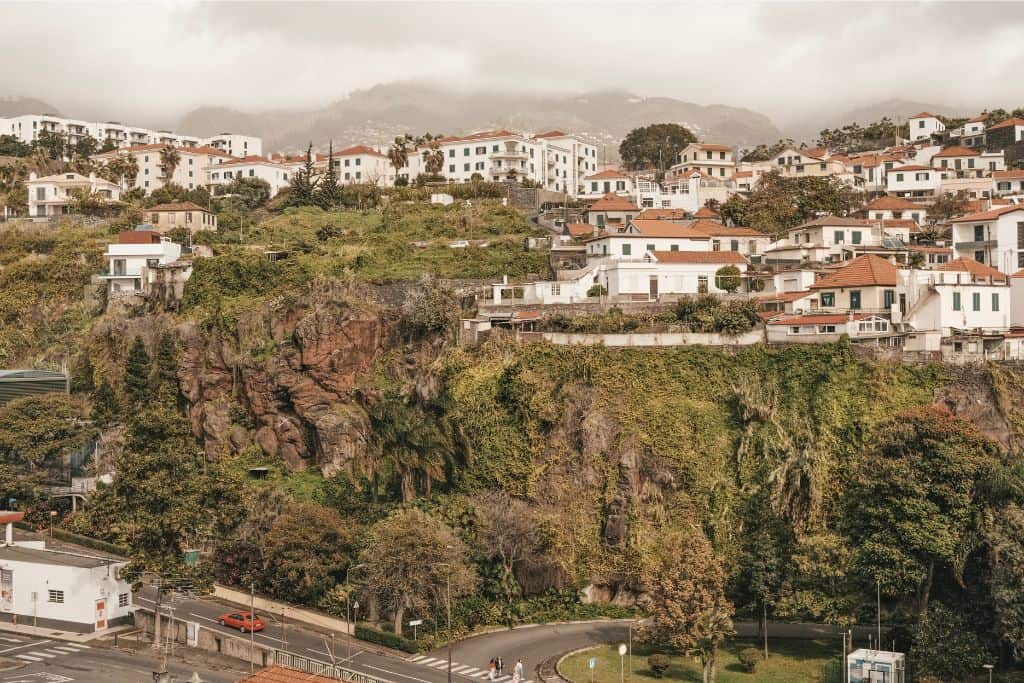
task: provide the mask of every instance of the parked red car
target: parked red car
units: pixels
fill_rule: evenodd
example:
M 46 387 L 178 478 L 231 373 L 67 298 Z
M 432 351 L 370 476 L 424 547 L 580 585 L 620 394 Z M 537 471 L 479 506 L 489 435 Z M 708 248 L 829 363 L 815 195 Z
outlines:
M 250 631 L 256 632 L 264 629 L 266 625 L 264 621 L 258 616 L 254 615 L 248 611 L 241 611 L 222 614 L 218 619 L 219 625 L 239 629 L 242 633 L 246 633 Z

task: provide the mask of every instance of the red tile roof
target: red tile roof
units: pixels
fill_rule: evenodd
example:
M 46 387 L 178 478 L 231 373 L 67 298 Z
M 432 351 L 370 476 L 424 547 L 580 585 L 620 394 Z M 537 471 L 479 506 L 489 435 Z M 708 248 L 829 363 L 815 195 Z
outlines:
M 255 674 L 243 679 L 238 683 L 337 683 L 336 679 L 330 678 L 286 668 L 281 666 L 275 665 L 262 670 Z
M 115 156 L 122 153 L 134 153 L 148 151 L 155 151 L 162 150 L 170 145 L 158 143 L 156 144 L 138 145 L 129 147 L 125 149 L 114 150 L 94 155 L 98 157 Z M 226 157 L 230 157 L 230 155 L 219 149 L 210 146 L 194 147 L 174 146 L 175 149 L 184 154 L 206 154 Z
M 1006 170 L 997 170 L 992 173 L 992 177 L 999 179 L 1024 179 L 1024 169 L 1008 169 Z
M 934 155 L 933 158 L 954 157 L 976 156 L 980 156 L 980 151 L 963 146 L 952 146 L 942 150 Z
M 585 180 L 617 179 L 625 178 L 629 177 L 622 172 L 614 170 L 605 170 L 589 176 L 585 176 Z
M 1024 269 L 1017 271 L 1011 275 L 1011 278 L 1024 278 Z
M 566 229 L 570 236 L 577 237 L 588 236 L 593 235 L 596 226 L 588 223 L 566 223 Z
M 909 200 L 898 197 L 883 196 L 875 199 L 865 207 L 869 210 L 918 210 L 924 208 L 919 205 Z
M 443 144 L 449 143 L 468 142 L 496 138 L 514 137 L 521 138 L 522 136 L 518 133 L 504 129 L 499 130 L 482 131 L 463 136 L 450 136 L 440 139 L 439 142 Z
M 1002 215 L 1016 211 L 1024 210 L 1024 205 L 1009 205 L 998 208 L 995 208 L 985 211 L 969 214 L 956 218 L 951 219 L 949 222 L 953 223 L 970 222 L 984 222 L 998 219 Z
M 649 220 L 681 220 L 687 218 L 687 212 L 682 209 L 646 208 L 639 215 L 636 219 Z
M 161 204 L 145 209 L 144 212 L 168 212 L 191 211 L 197 211 L 208 212 L 208 210 L 192 202 L 180 202 L 178 203 L 171 203 Z
M 952 248 L 946 247 L 939 247 L 919 245 L 908 245 L 908 251 L 927 253 L 948 254 L 952 254 Z
M 999 271 L 987 265 L 966 257 L 960 257 L 939 267 L 939 270 L 948 271 L 968 272 L 975 278 L 991 279 L 997 281 L 1006 281 L 1006 275 Z
M 614 193 L 607 193 L 590 207 L 589 211 L 639 211 L 638 207 L 630 200 L 622 197 Z
M 654 251 L 650 253 L 657 262 L 667 264 L 746 264 L 747 260 L 740 252 L 726 251 Z
M 813 294 L 810 290 L 801 290 L 803 291 L 783 292 L 779 292 L 761 295 L 757 296 L 758 301 L 763 303 L 778 302 L 790 303 Z
M 911 119 L 924 118 L 937 118 L 933 114 L 926 112 L 920 112 L 908 118 Z
M 871 317 L 871 314 L 858 314 L 851 316 L 844 314 L 815 314 L 811 315 L 794 316 L 776 320 L 771 320 L 766 324 L 773 325 L 806 325 L 829 324 L 841 324 L 852 320 L 856 321 Z
M 810 289 L 824 289 L 869 286 L 895 286 L 897 282 L 897 269 L 889 261 L 871 254 L 865 254 L 854 259 L 838 270 L 812 284 Z
M 672 238 L 709 239 L 710 235 L 706 232 L 699 230 L 687 225 L 669 221 L 657 220 L 634 219 L 631 224 L 645 237 L 668 237 Z
M 883 228 L 905 228 L 913 232 L 918 231 L 920 226 L 911 219 L 883 219 L 882 224 Z
M 696 146 L 700 149 L 704 151 L 723 151 L 728 152 L 732 151 L 732 147 L 727 145 L 706 143 L 696 143 Z
M 694 214 L 694 217 L 699 219 L 712 218 L 720 218 L 720 213 L 706 206 L 699 208 Z
M 988 127 L 988 130 L 997 129 L 1006 127 L 1017 126 L 1024 126 L 1024 118 L 1012 117 L 996 124 Z
M 537 138 L 543 138 L 562 137 L 566 137 L 566 134 L 564 132 L 557 130 L 554 130 L 543 133 L 537 134 L 532 137 Z
M 819 217 L 791 229 L 791 231 L 812 227 L 871 227 L 877 223 L 872 220 L 829 215 Z
M 919 165 L 903 165 L 905 166 L 896 167 L 886 170 L 887 173 L 899 172 L 908 171 L 932 171 L 937 170 L 931 166 Z
M 761 237 L 767 238 L 769 235 L 748 227 L 738 226 L 727 226 L 718 222 L 706 220 L 699 220 L 689 225 L 689 227 L 712 236 Z
M 161 241 L 161 235 L 153 230 L 128 230 L 119 232 L 118 239 L 118 244 L 159 244 Z

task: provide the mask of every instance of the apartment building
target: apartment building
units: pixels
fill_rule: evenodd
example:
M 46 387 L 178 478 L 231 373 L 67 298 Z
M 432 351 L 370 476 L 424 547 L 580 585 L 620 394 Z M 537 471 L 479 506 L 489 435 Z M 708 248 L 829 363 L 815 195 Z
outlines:
M 172 177 L 168 178 L 161 157 L 161 152 L 168 146 L 163 144 L 150 144 L 130 147 L 122 151 L 113 151 L 95 155 L 91 158 L 98 163 L 106 163 L 120 154 L 130 154 L 135 157 L 139 170 L 133 186 L 144 189 L 149 194 L 170 182 L 188 189 L 195 189 L 209 184 L 208 168 L 233 159 L 227 153 L 212 147 L 184 147 L 176 148 L 179 155 L 179 163 L 174 169 Z
M 28 114 L 19 116 L 0 119 L 0 135 L 12 135 L 23 143 L 30 144 L 43 133 L 63 135 L 72 146 L 89 135 L 102 145 L 109 140 L 118 150 L 134 146 L 153 145 L 199 148 L 209 146 L 233 156 L 262 155 L 262 141 L 260 137 L 230 133 L 223 133 L 209 138 L 128 125 L 116 121 L 96 122 L 66 118 L 45 114 Z
M 385 187 L 393 186 L 396 178 L 396 172 L 387 155 L 370 147 L 363 145 L 358 145 L 333 152 L 333 161 L 339 184 L 369 184 Z M 316 163 L 321 169 L 325 169 L 328 159 L 328 155 L 317 155 Z
M 249 156 L 239 159 L 228 159 L 206 166 L 202 169 L 206 178 L 206 184 L 212 190 L 231 184 L 236 178 L 256 178 L 266 181 L 270 187 L 270 196 L 274 196 L 282 189 L 289 186 L 291 178 L 297 169 L 301 167 L 301 162 L 272 160 L 261 156 Z
M 893 220 L 908 219 L 920 226 L 927 218 L 927 207 L 904 198 L 892 196 L 883 196 L 875 199 L 867 204 L 864 210 L 868 218 L 876 220 Z
M 926 112 L 921 112 L 908 118 L 909 136 L 911 141 L 930 138 L 934 134 L 940 133 L 945 130 L 945 125 L 933 114 Z
M 41 177 L 33 172 L 26 183 L 28 198 L 28 216 L 33 217 L 51 217 L 69 213 L 77 193 L 82 192 L 92 194 L 110 202 L 120 201 L 121 188 L 116 184 L 98 177 L 92 172 L 88 177 L 75 173 L 64 173 Z
M 886 172 L 886 191 L 895 196 L 906 198 L 923 198 L 934 197 L 938 192 L 943 180 L 943 172 L 930 166 L 915 164 L 896 165 Z
M 1016 205 L 1007 205 L 966 215 L 949 221 L 952 228 L 952 237 L 954 256 L 958 258 L 969 258 L 992 267 L 1007 275 L 1011 275 L 1024 267 L 1024 206 Z
M 688 177 L 694 171 L 700 172 L 703 176 L 723 180 L 732 179 L 736 169 L 736 161 L 735 152 L 732 147 L 726 145 L 705 143 L 691 143 L 680 152 L 677 161 L 669 170 L 669 177 Z
M 579 197 L 585 199 L 597 199 L 609 193 L 613 193 L 628 197 L 634 194 L 636 190 L 636 185 L 632 177 L 620 171 L 608 169 L 585 177 L 582 191 L 578 193 Z
M 932 167 L 946 171 L 953 172 L 958 177 L 981 177 L 1006 168 L 1002 150 L 995 152 L 984 152 L 960 145 L 956 145 L 942 150 L 932 157 Z

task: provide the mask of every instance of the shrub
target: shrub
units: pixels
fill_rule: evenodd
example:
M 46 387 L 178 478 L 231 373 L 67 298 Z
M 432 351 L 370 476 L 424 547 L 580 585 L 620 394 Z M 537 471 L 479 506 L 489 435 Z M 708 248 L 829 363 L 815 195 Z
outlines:
M 412 641 L 401 636 L 378 629 L 363 623 L 357 623 L 355 626 L 355 637 L 362 640 L 409 653 L 413 654 L 418 652 L 418 645 Z
M 747 673 L 754 673 L 758 664 L 762 658 L 762 653 L 756 648 L 752 647 L 748 647 L 740 650 L 736 657 Z
M 658 678 L 662 678 L 668 670 L 670 665 L 670 660 L 668 656 L 664 654 L 653 654 L 648 657 L 648 665 L 654 677 Z
M 716 284 L 719 288 L 731 293 L 736 292 L 742 284 L 741 273 L 737 266 L 731 265 L 727 265 L 718 269 L 715 274 Z
M 587 297 L 595 297 L 607 295 L 608 291 L 607 288 L 600 284 L 596 283 L 590 287 L 587 292 Z

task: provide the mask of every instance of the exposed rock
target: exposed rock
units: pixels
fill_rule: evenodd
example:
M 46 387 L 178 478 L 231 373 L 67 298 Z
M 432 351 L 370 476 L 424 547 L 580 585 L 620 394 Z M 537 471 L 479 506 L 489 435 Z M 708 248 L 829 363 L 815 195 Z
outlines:
M 935 403 L 946 407 L 954 414 L 971 422 L 985 435 L 1007 449 L 1014 446 L 1017 439 L 1014 431 L 1007 417 L 1007 410 L 1002 396 L 995 389 L 990 372 L 985 366 L 970 365 L 968 366 L 947 366 L 946 370 L 950 377 L 948 381 L 935 391 Z

